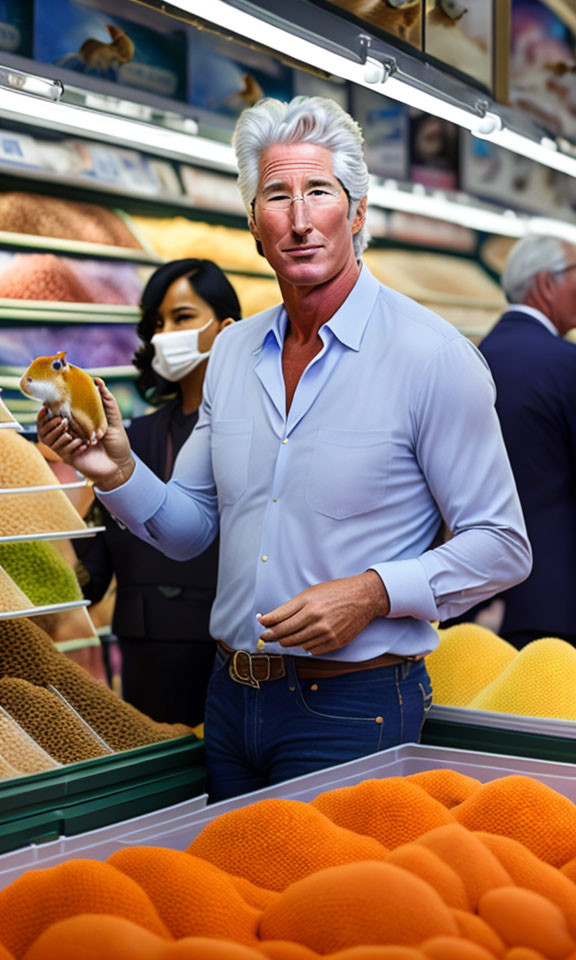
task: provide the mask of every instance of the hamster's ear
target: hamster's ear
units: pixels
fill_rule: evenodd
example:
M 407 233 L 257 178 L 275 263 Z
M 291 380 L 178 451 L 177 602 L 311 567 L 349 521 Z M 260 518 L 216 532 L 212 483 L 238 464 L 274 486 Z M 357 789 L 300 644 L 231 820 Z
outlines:
M 57 357 L 61 362 L 64 367 L 66 364 L 66 352 L 64 351 L 58 351 L 57 353 Z

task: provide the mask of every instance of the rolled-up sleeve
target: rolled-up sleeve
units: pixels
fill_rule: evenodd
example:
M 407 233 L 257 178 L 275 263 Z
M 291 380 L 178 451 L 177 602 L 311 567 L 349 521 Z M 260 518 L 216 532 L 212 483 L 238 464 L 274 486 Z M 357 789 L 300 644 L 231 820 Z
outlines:
M 386 586 L 390 599 L 390 617 L 412 616 L 422 620 L 447 619 L 462 613 L 475 604 L 517 584 L 530 574 L 532 557 L 520 503 L 495 408 L 495 387 L 485 360 L 469 341 L 459 338 L 442 346 L 431 359 L 422 379 L 412 412 L 416 456 L 431 493 L 452 536 L 448 542 L 415 558 L 372 565 Z

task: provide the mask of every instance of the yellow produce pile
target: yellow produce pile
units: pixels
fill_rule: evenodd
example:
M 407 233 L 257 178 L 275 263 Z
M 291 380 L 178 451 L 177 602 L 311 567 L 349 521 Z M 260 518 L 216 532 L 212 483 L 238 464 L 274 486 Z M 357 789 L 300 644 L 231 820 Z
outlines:
M 259 255 L 254 241 L 248 229 L 239 229 L 189 220 L 184 217 L 156 218 L 134 216 L 131 220 L 160 256 L 168 260 L 190 257 L 212 259 L 223 269 L 228 268 L 273 275 L 272 269 L 264 258 Z
M 194 257 L 214 260 L 223 270 L 244 271 L 249 273 L 269 275 L 262 277 L 243 276 L 237 273 L 230 274 L 228 278 L 236 290 L 244 318 L 281 302 L 281 294 L 272 270 L 266 260 L 258 254 L 254 240 L 247 229 L 239 229 L 188 220 L 184 217 L 164 218 L 133 217 L 132 220 L 140 232 L 159 254 L 167 260 Z
M 530 643 L 519 651 L 490 631 L 475 624 L 460 624 L 439 632 L 440 644 L 427 658 L 426 662 L 433 688 L 433 697 L 436 704 L 537 717 L 576 720 L 576 649 L 565 641 L 555 638 L 543 638 Z
M 10 537 L 33 534 L 56 533 L 83 530 L 86 525 L 63 490 L 16 494 L 4 493 L 0 507 L 0 537 Z
M 49 485 L 58 486 L 58 481 L 42 455 L 36 446 L 13 430 L 1 430 L 0 435 L 0 488 L 12 488 Z
M 0 537 L 17 536 L 38 533 L 56 533 L 85 529 L 85 523 L 73 506 L 64 491 L 56 489 L 48 492 L 16 494 L 3 494 L 0 504 Z M 58 488 L 58 482 L 36 446 L 25 439 L 14 430 L 1 430 L 0 435 L 0 488 L 11 489 L 21 487 L 50 485 Z
M 524 776 L 509 776 L 483 784 L 453 771 L 439 769 L 407 777 L 374 780 L 321 794 L 311 803 L 273 798 L 227 812 L 211 821 L 185 851 L 128 845 L 104 861 L 72 860 L 51 868 L 27 872 L 0 893 L 0 960 L 263 960 L 311 960 L 316 957 L 354 960 L 576 960 L 576 805 L 544 784 Z

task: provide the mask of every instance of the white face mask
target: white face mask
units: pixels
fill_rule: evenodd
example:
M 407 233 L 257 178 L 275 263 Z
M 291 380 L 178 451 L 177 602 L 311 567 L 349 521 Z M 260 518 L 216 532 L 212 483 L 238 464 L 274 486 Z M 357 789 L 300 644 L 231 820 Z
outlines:
M 198 348 L 199 334 L 215 321 L 213 317 L 200 329 L 188 329 L 166 333 L 160 333 L 153 336 L 151 342 L 154 347 L 155 354 L 152 360 L 152 368 L 165 379 L 171 382 L 178 382 L 205 360 L 209 357 L 210 350 L 202 354 Z

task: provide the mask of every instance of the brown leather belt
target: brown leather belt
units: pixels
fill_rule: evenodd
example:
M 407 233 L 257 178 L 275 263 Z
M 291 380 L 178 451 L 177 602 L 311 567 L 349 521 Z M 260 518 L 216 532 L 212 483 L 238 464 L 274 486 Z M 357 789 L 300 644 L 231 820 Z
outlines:
M 309 659 L 299 656 L 285 656 L 277 654 L 253 654 L 244 650 L 234 650 L 219 639 L 218 646 L 229 659 L 229 675 L 234 681 L 258 688 L 261 682 L 280 679 L 287 675 L 286 660 L 293 660 L 298 679 L 315 679 L 328 678 L 381 667 L 422 660 L 423 656 L 403 657 L 388 653 L 367 660 L 354 662 L 325 659 L 314 657 Z

